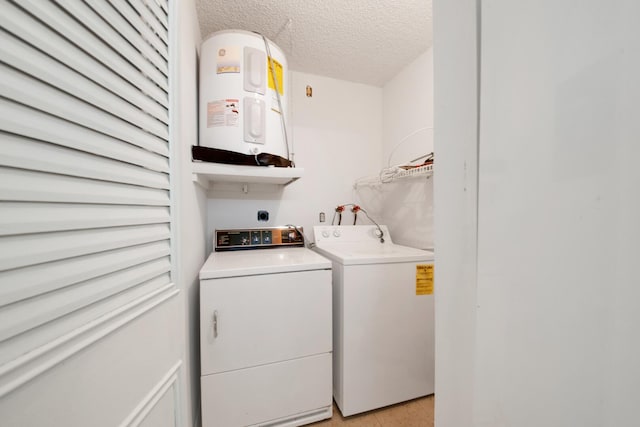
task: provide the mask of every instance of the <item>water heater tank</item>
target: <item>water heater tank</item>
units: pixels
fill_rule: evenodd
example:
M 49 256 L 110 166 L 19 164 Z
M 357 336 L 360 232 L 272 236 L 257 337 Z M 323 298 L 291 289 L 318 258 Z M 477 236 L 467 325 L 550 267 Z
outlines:
M 200 66 L 199 127 L 199 140 L 201 146 L 222 149 L 246 154 L 271 153 L 288 159 L 287 148 L 283 130 L 282 117 L 287 111 L 288 85 L 288 73 L 286 57 L 279 47 L 259 34 L 240 30 L 226 30 L 211 34 L 202 42 Z M 269 63 L 265 40 L 269 43 L 269 50 L 273 63 Z M 276 86 L 280 95 L 280 106 L 276 92 Z

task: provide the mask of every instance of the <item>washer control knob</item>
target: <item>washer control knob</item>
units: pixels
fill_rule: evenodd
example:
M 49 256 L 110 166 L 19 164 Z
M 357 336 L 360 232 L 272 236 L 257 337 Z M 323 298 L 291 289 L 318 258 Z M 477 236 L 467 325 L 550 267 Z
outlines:
M 336 237 L 340 237 L 341 233 L 340 234 L 340 230 L 336 229 L 333 231 L 333 235 Z
M 322 236 L 326 238 L 330 237 L 330 232 L 327 230 L 323 230 L 322 232 Z

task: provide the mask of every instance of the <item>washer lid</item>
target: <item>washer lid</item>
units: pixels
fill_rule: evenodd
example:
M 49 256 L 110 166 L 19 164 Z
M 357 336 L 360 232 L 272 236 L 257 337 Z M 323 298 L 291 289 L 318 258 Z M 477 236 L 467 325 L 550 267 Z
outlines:
M 302 271 L 325 269 L 331 269 L 331 262 L 322 256 L 306 248 L 276 248 L 259 250 L 228 252 L 213 252 L 202 267 L 199 276 L 201 280 L 228 277 L 234 277 Z
M 434 253 L 430 251 L 408 247 L 400 245 L 386 243 L 382 244 L 378 242 L 371 242 L 366 244 L 358 243 L 342 243 L 330 245 L 317 246 L 315 249 L 321 254 L 344 265 L 352 265 L 382 263 L 421 262 L 433 262 L 434 258 Z

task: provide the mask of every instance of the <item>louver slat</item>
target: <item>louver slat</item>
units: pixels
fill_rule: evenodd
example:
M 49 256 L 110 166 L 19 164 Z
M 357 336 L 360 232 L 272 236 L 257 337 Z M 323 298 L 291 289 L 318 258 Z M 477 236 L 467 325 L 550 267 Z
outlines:
M 121 56 L 109 45 L 95 35 L 91 30 L 49 1 L 33 0 L 21 0 L 19 5 L 43 23 L 52 27 L 70 42 L 80 47 L 86 56 L 93 56 L 107 68 L 115 72 L 138 88 L 143 93 L 148 95 L 161 105 L 168 108 L 168 97 L 167 92 L 157 85 L 138 69 Z M 5 9 L 6 0 L 0 0 L 0 8 L 4 10 L 10 10 L 8 5 Z M 168 86 L 167 82 L 162 86 Z
M 0 75 L 4 76 L 0 82 L 0 91 L 5 97 L 52 115 L 57 116 L 100 132 L 163 155 L 168 155 L 168 147 L 166 141 L 150 134 L 135 126 L 85 102 L 76 97 L 56 89 L 42 82 L 5 65 L 0 65 Z
M 157 50 L 125 19 L 122 16 L 120 12 L 116 11 L 113 7 L 103 0 L 87 0 L 87 2 L 96 13 L 101 16 L 103 20 L 109 23 L 120 34 L 141 53 L 144 57 L 164 74 L 168 75 L 168 65 L 165 56 L 164 59 Z
M 108 0 L 116 10 L 124 16 L 127 21 L 139 32 L 142 37 L 158 51 L 163 58 L 168 59 L 168 51 L 166 45 L 152 29 L 132 7 L 131 5 L 124 0 Z
M 124 227 L 112 227 L 95 229 L 32 234 L 24 236 L 18 236 L 0 237 L 0 253 L 7 254 L 0 259 L 0 271 L 24 267 L 26 266 L 65 259 L 90 253 L 95 253 L 169 239 L 170 235 L 170 230 L 167 224 L 154 224 Z
M 33 203 L 29 202 L 0 202 L 0 236 L 40 233 L 67 230 L 76 230 L 106 227 L 115 227 L 131 225 L 168 223 L 170 219 L 169 208 L 165 206 L 141 206 L 94 204 Z
M 87 128 L 9 100 L 0 98 L 0 130 L 35 139 L 60 146 L 71 148 L 157 171 L 166 172 L 170 171 L 167 157 L 144 149 L 107 135 L 95 132 Z
M 143 205 L 169 205 L 168 191 L 144 187 L 93 180 L 11 168 L 0 167 L 0 200 L 13 201 L 33 201 L 67 203 L 97 203 Z
M 96 35 L 113 50 L 114 54 L 119 54 L 136 67 L 162 89 L 168 92 L 168 85 L 166 77 L 169 74 L 166 68 L 166 64 L 160 68 L 141 55 L 128 41 L 124 35 L 119 33 L 83 2 L 79 0 L 56 0 L 59 6 L 63 8 L 81 22 L 91 28 Z
M 81 282 L 69 287 L 64 288 L 57 292 L 44 294 L 37 298 L 32 298 L 9 306 L 0 311 L 0 341 L 5 340 L 35 327 L 40 326 L 96 302 L 140 284 L 145 281 L 161 275 L 169 268 L 170 263 L 167 257 L 154 261 L 141 264 L 85 282 Z
M 155 0 L 144 0 L 144 2 L 151 11 L 156 18 L 162 25 L 165 29 L 168 28 L 168 20 L 166 14 L 158 4 Z
M 0 391 L 11 389 L 3 374 L 14 368 L 12 362 L 32 352 L 38 353 L 107 315 L 117 316 L 134 306 L 178 292 L 171 278 L 172 250 L 169 143 L 169 62 L 167 5 L 136 0 L 0 0 L 0 201 Z
M 169 176 L 165 173 L 152 171 L 122 162 L 89 154 L 85 152 L 66 148 L 22 137 L 0 133 L 0 164 L 11 167 L 52 173 L 134 185 L 159 189 L 169 189 Z
M 168 141 L 168 131 L 166 125 L 145 113 L 135 106 L 78 73 L 39 50 L 32 49 L 25 43 L 1 30 L 0 32 L 0 55 L 5 63 L 58 89 L 76 97 L 82 98 L 87 102 L 163 139 Z
M 87 54 L 73 40 L 69 41 L 57 32 L 47 26 L 39 25 L 39 21 L 28 13 L 6 3 L 6 0 L 0 0 L 0 7 L 4 8 L 10 13 L 0 14 L 0 25 L 8 31 L 69 67 L 126 100 L 164 123 L 168 123 L 168 115 L 166 106 L 161 105 L 162 100 L 166 100 L 166 95 L 156 86 L 138 74 L 134 74 L 123 71 L 119 73 L 107 67 L 97 59 Z M 79 40 L 80 46 L 88 44 L 91 36 Z M 105 52 L 99 52 L 102 57 L 110 58 Z M 119 57 L 112 56 L 115 66 Z
M 94 253 L 27 267 L 0 272 L 0 307 L 12 303 L 56 290 L 133 266 L 169 255 L 169 241 L 160 241 L 142 245 L 138 245 L 116 250 Z
M 166 32 L 166 30 L 146 5 L 144 0 L 128 0 L 129 3 L 136 11 L 142 18 L 147 25 L 159 36 L 164 43 L 168 45 L 168 38 Z
M 138 301 L 142 298 L 152 298 L 154 294 L 166 289 L 170 279 L 169 274 L 165 274 L 146 281 L 78 310 L 72 312 L 68 315 L 60 317 L 48 323 L 46 327 L 36 327 L 19 334 L 15 334 L 0 345 L 4 351 L 0 355 L 0 376 L 2 372 L 2 364 L 24 355 L 25 350 L 35 349 L 39 343 L 54 341 L 69 331 L 77 331 L 96 319 L 106 315 L 110 315 L 119 310 L 123 310 L 132 301 Z

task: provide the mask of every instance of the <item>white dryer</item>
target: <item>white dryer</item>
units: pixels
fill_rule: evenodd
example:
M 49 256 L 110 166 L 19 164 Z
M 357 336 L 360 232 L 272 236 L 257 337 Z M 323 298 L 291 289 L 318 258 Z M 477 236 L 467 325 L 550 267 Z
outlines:
M 347 416 L 434 393 L 434 337 L 433 252 L 393 244 L 386 226 L 359 225 L 355 226 L 314 226 L 316 251 L 332 260 L 333 304 L 333 391 L 335 400 L 343 415 Z
M 303 246 L 302 233 L 288 227 L 258 229 L 216 230 L 216 252 L 212 253 L 200 271 L 200 318 L 202 427 L 269 426 L 296 426 L 332 417 L 331 368 L 332 360 L 331 315 L 331 262 Z

